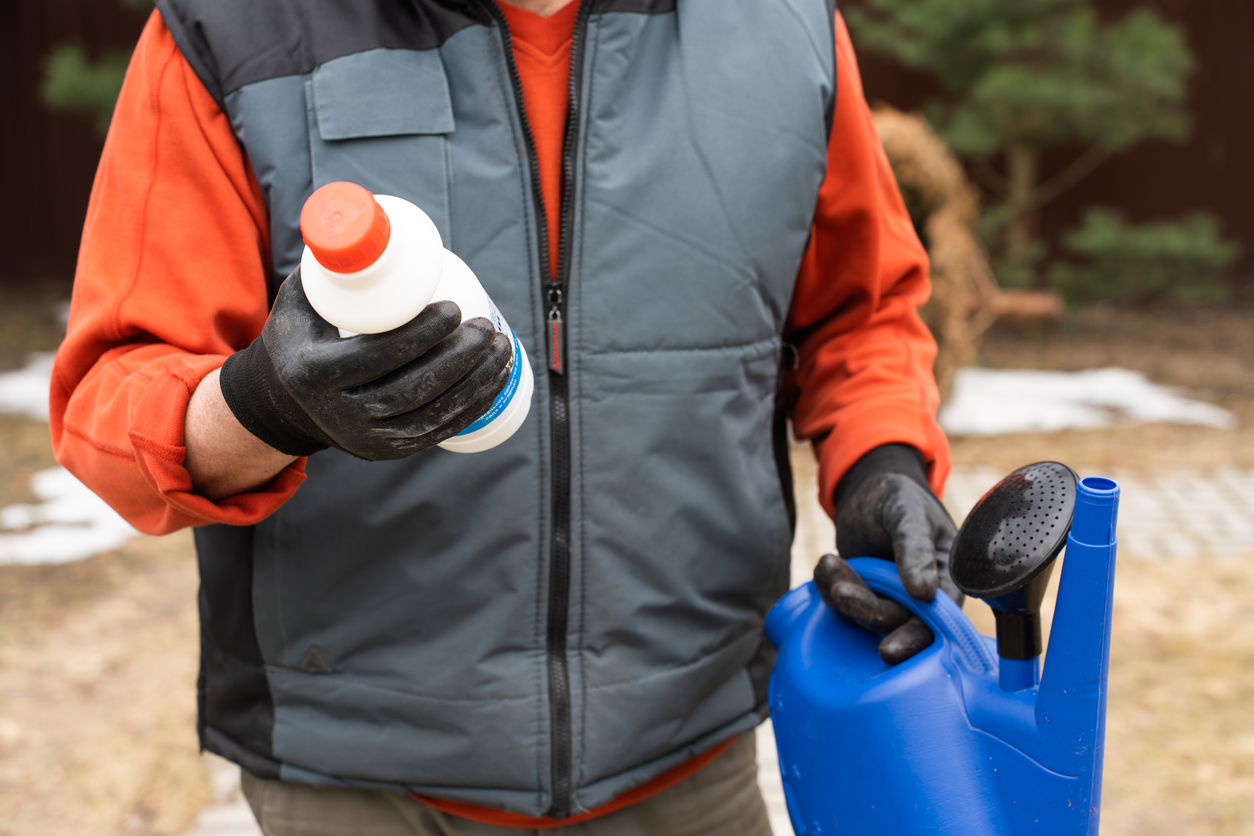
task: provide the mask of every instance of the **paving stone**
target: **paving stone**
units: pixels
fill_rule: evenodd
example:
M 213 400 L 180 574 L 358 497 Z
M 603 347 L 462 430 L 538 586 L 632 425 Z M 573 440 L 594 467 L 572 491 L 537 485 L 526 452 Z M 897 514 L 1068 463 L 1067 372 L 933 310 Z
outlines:
M 1205 556 L 1236 558 L 1254 556 L 1254 468 L 1227 467 L 1208 471 L 1177 469 L 1149 476 L 1117 471 L 1107 474 L 1121 485 L 1118 533 L 1121 553 L 1134 557 L 1189 560 Z M 956 521 L 961 521 L 980 496 L 1001 477 L 987 468 L 956 470 L 951 476 L 946 492 L 946 504 Z

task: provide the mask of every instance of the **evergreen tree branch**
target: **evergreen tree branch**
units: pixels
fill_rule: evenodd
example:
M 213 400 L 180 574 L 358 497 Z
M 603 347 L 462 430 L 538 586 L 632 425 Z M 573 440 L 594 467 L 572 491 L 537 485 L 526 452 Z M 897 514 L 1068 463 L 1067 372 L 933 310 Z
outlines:
M 1063 194 L 1093 172 L 1114 153 L 1114 148 L 1098 142 L 1092 146 L 1064 170 L 1036 188 L 1029 204 L 1030 210 L 1038 209 Z
M 1004 198 L 1009 190 L 1009 181 L 1007 177 L 997 170 L 983 157 L 977 157 L 972 161 L 971 173 L 980 184 L 999 197 Z

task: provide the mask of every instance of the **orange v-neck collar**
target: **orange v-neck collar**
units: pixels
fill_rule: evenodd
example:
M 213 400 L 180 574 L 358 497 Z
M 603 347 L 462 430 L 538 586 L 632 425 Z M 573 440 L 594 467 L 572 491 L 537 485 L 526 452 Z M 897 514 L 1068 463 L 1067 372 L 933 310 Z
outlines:
M 510 33 L 516 45 L 525 44 L 535 54 L 546 59 L 556 58 L 568 49 L 573 36 L 580 0 L 574 0 L 550 17 L 543 17 L 535 13 L 499 0 L 497 4 L 504 14 L 510 27 Z

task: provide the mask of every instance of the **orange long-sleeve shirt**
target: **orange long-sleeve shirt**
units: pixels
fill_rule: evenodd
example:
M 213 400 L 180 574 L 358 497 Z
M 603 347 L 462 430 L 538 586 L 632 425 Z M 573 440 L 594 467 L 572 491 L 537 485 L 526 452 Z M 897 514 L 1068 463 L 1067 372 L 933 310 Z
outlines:
M 66 340 L 57 355 L 51 392 L 51 428 L 57 458 L 140 530 L 155 534 L 213 522 L 248 525 L 267 517 L 295 492 L 304 478 L 301 459 L 262 488 L 215 503 L 196 494 L 183 466 L 186 404 L 202 378 L 259 334 L 268 312 L 266 211 L 257 183 L 225 116 L 180 53 L 158 14 L 154 13 L 134 53 L 100 162 L 86 219 Z M 836 37 L 838 87 L 826 174 L 818 198 L 811 240 L 799 273 L 785 336 L 798 350 L 789 386 L 796 435 L 815 439 L 820 452 L 820 498 L 830 513 L 834 486 L 858 458 L 881 443 L 907 443 L 922 451 L 934 490 L 940 491 L 949 468 L 947 443 L 934 418 L 938 400 L 931 369 L 936 346 L 916 312 L 929 293 L 926 257 L 909 221 L 865 103 L 848 33 L 838 17 Z M 549 213 L 556 210 L 570 40 L 545 26 L 574 25 L 570 14 L 539 23 L 509 9 L 526 103 L 540 158 L 541 185 Z
M 303 481 L 303 459 L 283 471 L 261 490 L 214 503 L 195 494 L 183 463 L 186 404 L 202 378 L 258 335 L 267 315 L 265 209 L 257 184 L 225 117 L 179 52 L 158 14 L 154 14 L 137 47 L 107 140 L 87 215 L 67 339 L 57 357 L 51 395 L 52 432 L 58 459 L 142 530 L 155 534 L 209 522 L 253 524 L 277 509 Z M 830 512 L 834 485 L 859 456 L 881 444 L 901 441 L 922 450 L 938 493 L 948 470 L 947 445 L 932 417 L 938 402 L 930 371 L 935 347 L 915 311 L 928 294 L 926 259 L 909 222 L 865 105 L 848 34 L 837 19 L 838 90 L 827 174 L 821 187 L 810 245 L 800 269 L 785 337 L 797 346 L 797 363 L 789 381 L 796 434 L 820 441 L 820 497 Z M 504 4 L 536 149 L 548 227 L 556 231 L 571 40 L 577 3 L 546 20 Z M 538 828 L 594 818 L 670 787 L 714 760 L 731 742 L 702 754 L 599 809 L 560 823 L 424 798 L 446 812 L 499 824 Z

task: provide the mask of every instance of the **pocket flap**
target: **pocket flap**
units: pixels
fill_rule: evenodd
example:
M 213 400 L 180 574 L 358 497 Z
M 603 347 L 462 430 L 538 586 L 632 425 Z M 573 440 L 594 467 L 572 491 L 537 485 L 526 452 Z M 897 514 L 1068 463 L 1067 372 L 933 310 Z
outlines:
M 411 134 L 447 134 L 454 130 L 452 105 L 442 60 L 436 50 L 410 50 L 374 49 L 331 60 L 317 67 L 312 74 L 314 105 L 320 137 L 326 141 Z

